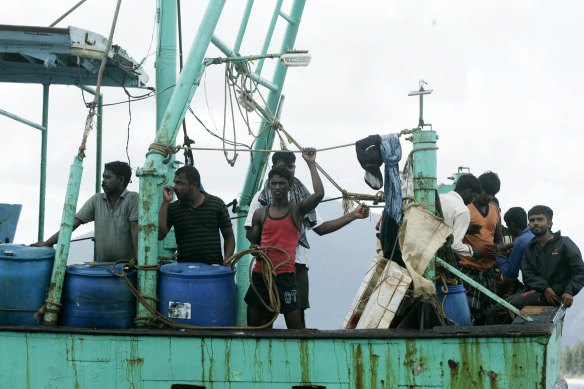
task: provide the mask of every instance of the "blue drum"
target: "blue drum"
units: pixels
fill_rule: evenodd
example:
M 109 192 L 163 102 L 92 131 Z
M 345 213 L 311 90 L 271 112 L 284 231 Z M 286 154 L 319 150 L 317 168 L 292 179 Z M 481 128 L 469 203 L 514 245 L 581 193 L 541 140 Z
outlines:
M 55 253 L 54 248 L 44 247 L 35 247 L 13 244 L 0 244 L 0 325 L 38 325 L 33 314 L 44 304 L 50 282 Z
M 445 316 L 453 321 L 460 326 L 471 326 L 471 317 L 465 290 L 464 285 L 449 285 L 447 295 L 442 292 L 441 288 L 437 287 L 437 296 L 444 309 Z M 453 324 L 450 321 L 449 324 Z
M 133 327 L 136 310 L 136 299 L 122 278 L 112 273 L 111 264 L 103 263 L 85 263 L 72 265 L 67 267 L 62 297 L 62 311 L 60 317 L 60 324 L 67 326 L 112 329 L 125 329 Z M 135 271 L 126 269 L 125 273 L 132 286 L 137 287 L 137 275 Z M 115 273 L 120 274 L 123 264 L 116 264 Z
M 235 326 L 236 302 L 235 270 L 222 266 L 197 263 L 178 263 L 165 265 L 160 268 L 158 284 L 159 310 L 166 318 L 178 323 L 199 326 Z

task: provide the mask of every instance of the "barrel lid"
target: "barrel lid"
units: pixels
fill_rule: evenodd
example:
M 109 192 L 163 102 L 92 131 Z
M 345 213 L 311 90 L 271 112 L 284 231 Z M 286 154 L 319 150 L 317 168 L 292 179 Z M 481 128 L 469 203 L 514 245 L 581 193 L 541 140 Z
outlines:
M 67 273 L 72 274 L 85 276 L 102 277 L 112 277 L 112 263 L 102 262 L 86 262 L 84 263 L 74 264 L 67 266 Z M 117 263 L 115 266 L 115 270 L 116 274 L 120 274 L 123 266 L 127 264 L 123 263 Z M 126 269 L 125 274 L 129 275 L 135 272 L 134 270 L 130 270 Z
M 201 263 L 183 262 L 181 263 L 169 264 L 161 266 L 160 272 L 168 275 L 177 277 L 200 278 L 228 276 L 234 274 L 235 270 L 225 266 L 217 265 L 212 265 Z
M 19 244 L 0 244 L 0 259 L 21 260 L 41 260 L 50 259 L 54 258 L 55 254 L 55 250 L 51 247 L 36 247 Z

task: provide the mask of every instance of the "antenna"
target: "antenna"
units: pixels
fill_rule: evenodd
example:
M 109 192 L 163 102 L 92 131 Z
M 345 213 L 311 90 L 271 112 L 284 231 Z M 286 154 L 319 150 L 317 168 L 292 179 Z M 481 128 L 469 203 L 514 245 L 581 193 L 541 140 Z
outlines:
M 419 121 L 418 128 L 422 130 L 424 126 L 428 125 L 432 126 L 429 124 L 425 124 L 423 118 L 423 96 L 427 94 L 431 94 L 433 91 L 433 89 L 424 89 L 424 85 L 429 85 L 422 79 L 420 79 L 419 84 L 419 90 L 410 92 L 409 91 L 408 96 L 419 96 Z

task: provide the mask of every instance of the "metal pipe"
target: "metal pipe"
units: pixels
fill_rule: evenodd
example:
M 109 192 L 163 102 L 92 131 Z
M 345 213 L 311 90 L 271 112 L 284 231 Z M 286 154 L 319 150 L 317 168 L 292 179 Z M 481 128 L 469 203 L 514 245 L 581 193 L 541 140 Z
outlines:
M 44 321 L 44 325 L 56 325 L 61 298 L 63 282 L 65 275 L 70 244 L 79 192 L 83 168 L 81 156 L 76 155 L 70 168 L 68 184 L 61 222 L 60 229 L 55 258 L 53 266 L 51 282 L 48 290 L 48 294 L 46 302 L 46 311 Z
M 247 248 L 248 243 L 245 238 L 244 217 L 247 213 L 251 199 L 261 185 L 263 176 L 265 172 L 268 155 L 264 153 L 257 153 L 260 155 L 254 155 L 247 172 L 245 183 L 239 203 L 240 207 L 238 214 L 241 218 L 237 219 L 237 252 Z M 246 315 L 247 307 L 243 299 L 249 286 L 249 274 L 250 256 L 245 256 L 238 261 L 236 277 L 237 289 L 237 325 L 246 325 Z M 306 0 L 295 0 L 292 6 L 291 16 L 296 22 L 287 26 L 282 45 L 282 53 L 294 45 Z M 277 63 L 272 82 L 277 86 L 277 90 L 271 90 L 267 98 L 267 109 L 271 112 L 276 112 L 282 89 L 287 73 L 287 69 L 283 64 Z M 268 122 L 264 121 L 259 125 L 260 130 L 267 127 L 258 137 L 254 145 L 254 149 L 271 149 L 274 138 L 274 129 L 270 127 Z
M 100 93 L 97 102 L 96 138 L 96 156 L 95 171 L 95 193 L 99 193 L 101 190 L 101 180 L 102 170 L 101 172 L 103 147 L 102 140 L 103 114 L 103 95 L 104 94 Z M 95 96 L 96 90 L 90 87 L 82 84 L 79 88 Z
M 252 80 L 274 92 L 279 92 L 279 86 L 254 73 L 248 75 Z M 215 46 L 227 56 L 232 58 L 237 56 L 227 45 L 226 43 L 221 40 L 221 39 L 214 35 L 211 41 Z
M 42 131 L 41 150 L 40 177 L 39 204 L 38 227 L 37 241 L 44 241 L 45 210 L 46 194 L 46 181 L 47 159 L 48 147 L 47 149 L 48 139 L 48 125 L 49 103 L 49 84 L 43 84 L 43 100 L 42 123 L 42 127 L 45 129 Z
M 45 131 L 45 128 L 41 125 L 40 125 L 16 115 L 4 110 L 0 109 L 0 115 L 2 115 L 22 123 L 39 130 L 41 131 Z
M 282 6 L 283 0 L 278 0 L 275 6 L 266 35 L 262 49 L 261 54 L 266 54 L 269 48 L 270 43 L 273 35 L 280 11 Z M 259 76 L 263 68 L 264 59 L 260 59 L 257 65 L 254 73 Z M 282 52 L 286 51 L 291 48 L 288 45 Z
M 167 108 L 176 84 L 177 76 L 177 30 L 180 35 L 178 44 L 180 45 L 180 68 L 182 71 L 182 32 L 178 29 L 180 14 L 180 1 L 157 0 L 158 16 L 158 42 L 156 56 L 156 90 L 165 92 L 156 95 L 156 130 L 161 126 L 163 116 Z M 174 251 L 164 248 L 176 246 L 175 239 L 173 234 L 168 234 L 164 240 L 158 242 L 158 257 L 170 258 L 174 256 Z M 153 200 L 152 204 L 156 204 L 156 209 L 158 209 L 162 200 L 162 186 L 158 186 L 156 196 Z M 172 155 L 171 161 L 168 165 L 167 179 L 172 180 L 175 170 L 173 162 L 176 156 Z M 181 125 L 185 126 L 184 119 Z
M 211 0 L 203 16 L 203 21 L 191 46 L 189 54 L 171 97 L 157 132 L 154 143 L 164 145 L 174 145 L 177 133 L 204 71 L 204 57 L 226 0 Z M 147 154 L 147 158 L 143 168 L 139 169 L 136 174 L 140 177 L 139 226 L 138 262 L 141 266 L 158 264 L 158 188 L 168 168 L 163 162 L 164 156 L 157 152 L 152 151 Z M 156 296 L 157 282 L 157 272 L 141 270 L 137 273 L 140 292 L 145 298 Z M 153 318 L 151 314 L 140 302 L 137 307 L 136 325 L 141 326 L 148 325 Z M 174 1 L 164 1 L 160 4 L 165 7 Z M 154 306 L 155 301 L 147 299 L 148 303 Z
M 436 149 L 437 136 L 435 131 L 427 131 L 417 130 L 412 133 L 413 151 L 413 178 L 415 198 L 418 202 L 426 205 L 429 213 L 434 214 L 436 209 L 435 204 L 437 173 L 437 160 Z M 435 275 L 435 265 L 434 261 L 430 261 L 423 276 L 428 279 L 433 279 Z
M 525 320 L 529 322 L 534 321 L 530 316 L 522 314 L 518 309 L 505 300 L 498 296 L 487 288 L 475 281 L 459 270 L 449 264 L 445 261 L 438 257 L 435 257 L 436 261 L 452 273 L 478 290 L 499 304 L 503 306 L 515 314 L 519 316 Z
M 234 46 L 234 51 L 239 52 L 247 26 L 252 9 L 253 8 L 254 0 L 248 0 L 244 12 L 236 40 Z

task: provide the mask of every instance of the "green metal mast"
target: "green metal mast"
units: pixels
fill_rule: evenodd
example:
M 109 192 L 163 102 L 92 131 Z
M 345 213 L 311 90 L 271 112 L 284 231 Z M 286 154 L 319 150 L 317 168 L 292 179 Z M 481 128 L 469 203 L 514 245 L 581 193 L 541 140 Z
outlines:
M 197 33 L 192 45 L 184 68 L 180 75 L 159 126 L 154 142 L 149 151 L 144 166 L 136 172 L 140 179 L 139 224 L 138 264 L 142 266 L 158 266 L 158 205 L 160 201 L 159 185 L 163 182 L 168 170 L 168 163 L 164 160 L 171 155 L 168 148 L 174 145 L 177 133 L 203 73 L 205 67 L 204 62 L 204 56 L 224 6 L 226 0 L 210 0 Z M 150 307 L 155 308 L 155 301 L 157 285 L 157 272 L 143 269 L 138 272 L 140 292 L 147 300 Z M 146 326 L 152 321 L 154 317 L 142 303 L 138 303 L 136 322 L 137 326 Z M 161 1 L 162 13 L 166 13 L 166 7 L 174 1 Z

